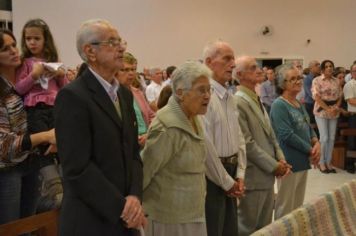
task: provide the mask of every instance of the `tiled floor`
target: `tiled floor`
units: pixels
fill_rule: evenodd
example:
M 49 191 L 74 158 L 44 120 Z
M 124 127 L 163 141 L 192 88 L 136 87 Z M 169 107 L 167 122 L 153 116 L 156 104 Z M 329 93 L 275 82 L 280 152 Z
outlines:
M 311 169 L 313 170 L 309 170 L 308 177 L 307 186 L 304 203 L 305 201 L 305 203 L 317 197 L 321 194 L 332 190 L 339 187 L 340 186 L 344 183 L 353 180 L 351 179 L 356 179 L 356 174 L 351 174 L 343 170 L 338 169 L 336 174 L 324 174 L 320 172 L 320 171 L 316 169 Z

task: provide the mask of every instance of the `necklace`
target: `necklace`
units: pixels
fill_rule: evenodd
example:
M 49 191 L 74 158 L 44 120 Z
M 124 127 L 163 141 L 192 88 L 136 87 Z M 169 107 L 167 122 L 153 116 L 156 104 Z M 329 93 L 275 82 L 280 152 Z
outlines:
M 282 96 L 280 96 L 281 98 L 293 107 L 300 113 L 303 118 L 303 119 L 307 125 L 311 128 L 309 115 L 304 111 L 302 105 L 296 100 L 292 102 L 293 101 L 290 101 L 286 98 Z
M 281 97 L 282 99 L 292 106 L 296 108 L 300 108 L 300 104 L 299 103 L 297 100 L 291 101 L 288 99 L 282 96 Z

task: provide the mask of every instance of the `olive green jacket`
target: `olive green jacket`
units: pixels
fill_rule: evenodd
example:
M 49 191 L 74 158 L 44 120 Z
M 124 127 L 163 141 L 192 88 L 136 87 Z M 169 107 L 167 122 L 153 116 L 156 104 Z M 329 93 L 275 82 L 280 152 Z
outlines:
M 205 199 L 206 191 L 205 168 L 205 160 L 206 152 L 202 129 L 198 119 L 195 118 L 199 134 L 195 133 L 191 124 L 175 99 L 171 97 L 167 105 L 158 112 L 149 129 L 148 136 L 145 147 L 142 152 L 144 178 L 143 189 L 143 207 L 149 218 L 162 223 L 177 224 L 182 223 L 201 222 L 205 221 Z

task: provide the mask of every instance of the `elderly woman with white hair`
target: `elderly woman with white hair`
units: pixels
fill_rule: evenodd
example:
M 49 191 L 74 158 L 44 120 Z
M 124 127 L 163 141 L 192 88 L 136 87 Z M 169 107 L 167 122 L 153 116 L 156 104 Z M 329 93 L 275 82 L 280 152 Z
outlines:
M 148 215 L 149 224 L 146 233 L 153 236 L 162 235 L 178 236 L 207 235 L 205 220 L 205 197 L 206 193 L 205 164 L 206 149 L 203 130 L 197 115 L 201 115 L 206 113 L 211 93 L 209 79 L 211 72 L 209 68 L 199 62 L 189 61 L 180 66 L 172 75 L 172 87 L 173 93 L 166 106 L 158 111 L 149 129 L 146 145 L 142 153 L 142 157 L 144 165 L 143 202 L 144 209 Z
M 283 65 L 278 69 L 277 92 L 280 95 L 272 104 L 270 113 L 272 126 L 274 130 L 280 146 L 288 163 L 292 165 L 292 173 L 284 178 L 277 180 L 278 192 L 275 204 L 275 219 L 282 217 L 303 204 L 307 179 L 307 172 L 311 164 L 317 166 L 320 156 L 320 144 L 316 135 L 310 124 L 310 119 L 304 105 L 299 102 L 296 95 L 301 91 L 303 84 L 303 78 L 295 67 L 291 65 Z

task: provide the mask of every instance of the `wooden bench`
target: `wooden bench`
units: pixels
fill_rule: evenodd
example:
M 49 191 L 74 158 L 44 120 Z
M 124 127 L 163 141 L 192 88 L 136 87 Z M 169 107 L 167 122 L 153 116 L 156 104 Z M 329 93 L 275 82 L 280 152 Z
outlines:
M 331 160 L 332 165 L 338 168 L 343 169 L 345 168 L 345 154 L 347 146 L 347 143 L 343 140 L 335 140 L 334 147 L 332 154 L 332 162 Z
M 348 129 L 348 123 L 346 122 L 340 122 L 339 124 L 338 122 L 335 140 L 334 147 L 332 155 L 332 165 L 336 167 L 341 169 L 345 169 L 345 153 L 347 146 L 346 138 L 341 134 L 342 130 Z
M 35 233 L 32 235 L 43 236 L 56 236 L 58 232 L 58 228 L 59 210 L 54 210 L 42 213 L 32 216 L 24 218 L 4 224 L 0 225 L 0 236 L 16 236 L 27 233 Z

